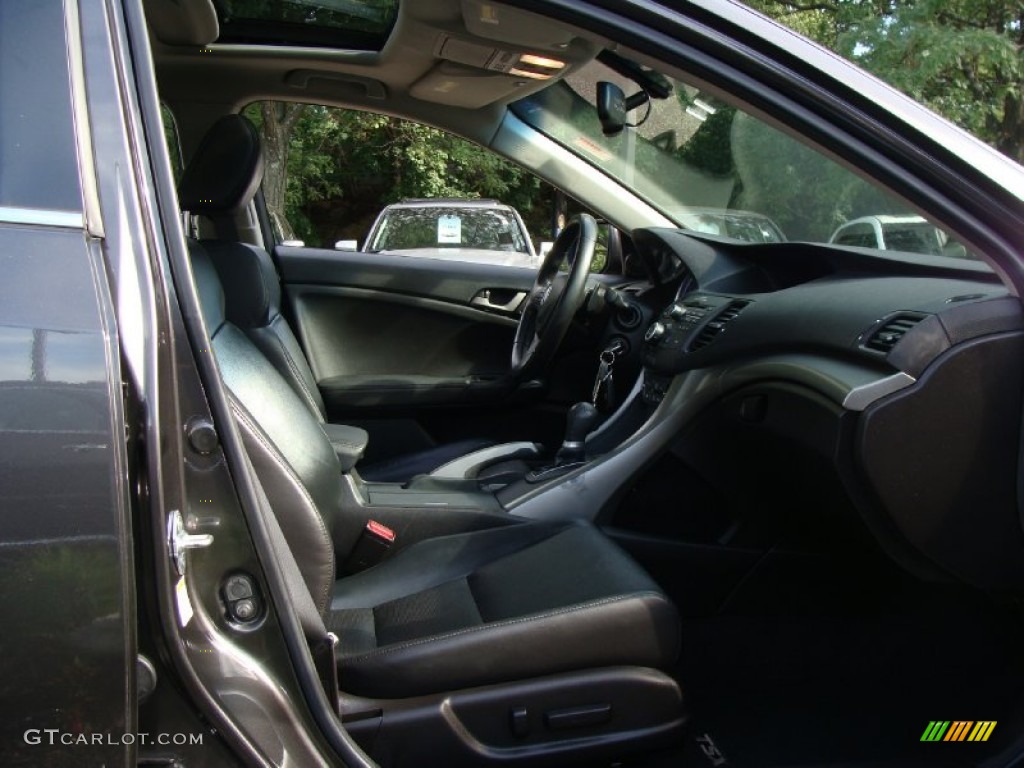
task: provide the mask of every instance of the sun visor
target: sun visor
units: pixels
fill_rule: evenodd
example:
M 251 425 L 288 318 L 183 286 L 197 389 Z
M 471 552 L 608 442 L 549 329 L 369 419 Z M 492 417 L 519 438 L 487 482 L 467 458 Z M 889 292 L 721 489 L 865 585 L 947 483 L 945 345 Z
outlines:
M 170 45 L 181 46 L 205 46 L 215 41 L 219 35 L 219 23 L 212 0 L 145 0 L 144 5 L 148 23 L 152 33 L 160 42 Z

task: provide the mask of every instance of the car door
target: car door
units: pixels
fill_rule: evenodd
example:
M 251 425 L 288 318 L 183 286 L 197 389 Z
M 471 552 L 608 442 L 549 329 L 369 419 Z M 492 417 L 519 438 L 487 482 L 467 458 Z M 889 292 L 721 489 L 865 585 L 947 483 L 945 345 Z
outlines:
M 534 269 L 376 253 L 326 250 L 282 245 L 274 250 L 281 274 L 285 302 L 324 399 L 330 421 L 367 425 L 377 443 L 387 442 L 386 434 L 400 434 L 407 450 L 419 439 L 424 447 L 435 441 L 479 437 L 503 440 L 554 438 L 560 425 L 536 382 L 512 383 L 508 377 L 512 344 L 521 307 L 535 279 Z
M 119 335 L 105 269 L 104 242 L 86 222 L 83 188 L 93 167 L 88 141 L 82 141 L 85 87 L 76 83 L 74 102 L 67 72 L 82 73 L 82 52 L 65 46 L 65 35 L 78 36 L 77 15 L 60 3 L 5 3 L 0 5 L 0 244 L 4 278 L 0 283 L 0 569 L 4 575 L 0 614 L 4 626 L 0 740 L 6 765 L 53 765 L 83 762 L 111 765 L 136 765 L 136 620 L 124 418 L 118 350 Z
M 570 384 L 581 370 L 596 368 L 596 351 L 583 366 L 573 355 L 584 351 L 570 339 L 541 381 L 514 382 L 509 376 L 512 346 L 522 308 L 536 278 L 535 256 L 522 217 L 506 201 L 477 196 L 488 191 L 487 182 L 454 168 L 445 194 L 389 206 L 386 210 L 402 209 L 410 222 L 399 241 L 370 249 L 366 236 L 386 200 L 421 189 L 400 186 L 413 173 L 404 155 L 353 154 L 352 143 L 325 147 L 315 163 L 303 158 L 286 165 L 268 163 L 264 175 L 265 222 L 264 241 L 276 236 L 275 260 L 281 277 L 284 312 L 304 348 L 331 421 L 365 426 L 372 436 L 367 458 L 388 456 L 387 434 L 404 450 L 430 447 L 434 443 L 471 438 L 554 441 L 561 437 L 563 410 L 587 388 Z M 364 144 L 374 144 L 378 136 L 343 110 L 306 106 L 311 114 L 329 113 L 332 130 L 350 136 L 361 130 Z M 315 205 L 288 208 L 280 189 L 321 188 Z M 451 154 L 472 157 L 475 168 L 487 150 L 447 134 Z M 254 106 L 246 111 L 261 127 L 265 150 L 273 156 L 274 132 L 266 128 L 269 110 Z M 418 133 L 426 128 L 407 121 L 394 120 L 387 131 Z M 521 195 L 522 203 L 534 206 L 534 235 L 543 229 L 535 214 L 545 206 Z M 515 219 L 519 232 L 481 224 L 500 220 L 506 225 Z M 331 214 L 317 220 L 314 208 Z M 324 246 L 309 247 L 296 237 Z M 442 231 L 443 223 L 462 225 Z M 365 250 L 352 250 L 353 240 Z M 502 244 L 502 232 L 512 239 Z M 286 185 L 280 180 L 286 166 Z

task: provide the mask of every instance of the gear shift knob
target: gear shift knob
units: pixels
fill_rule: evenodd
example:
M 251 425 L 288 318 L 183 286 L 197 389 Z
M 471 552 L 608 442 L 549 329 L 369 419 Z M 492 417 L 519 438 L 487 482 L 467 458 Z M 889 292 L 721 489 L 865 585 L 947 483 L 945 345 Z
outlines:
M 585 439 L 592 430 L 600 416 L 596 407 L 591 402 L 579 402 L 572 406 L 567 415 L 567 419 L 565 437 L 556 457 L 559 464 L 564 464 L 582 461 L 585 456 Z

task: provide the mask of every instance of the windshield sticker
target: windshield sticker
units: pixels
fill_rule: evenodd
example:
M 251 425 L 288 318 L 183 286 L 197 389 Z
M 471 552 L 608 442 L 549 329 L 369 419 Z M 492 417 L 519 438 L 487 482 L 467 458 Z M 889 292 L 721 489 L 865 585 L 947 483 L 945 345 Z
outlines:
M 605 162 L 611 159 L 612 155 L 607 151 L 596 143 L 588 138 L 580 136 L 576 138 L 574 142 L 577 147 L 595 157 L 600 161 Z
M 437 240 L 438 244 L 461 244 L 462 240 L 461 233 L 461 218 L 455 215 L 446 215 L 438 217 L 437 230 Z

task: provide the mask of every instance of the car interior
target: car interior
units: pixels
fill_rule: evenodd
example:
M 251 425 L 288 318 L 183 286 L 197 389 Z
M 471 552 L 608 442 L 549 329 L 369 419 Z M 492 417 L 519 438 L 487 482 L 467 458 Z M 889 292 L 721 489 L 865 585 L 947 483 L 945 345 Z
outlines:
M 335 634 L 340 723 L 379 765 L 545 764 L 644 765 L 938 765 L 920 734 L 936 718 L 999 722 L 989 741 L 968 744 L 951 760 L 979 761 L 1011 748 L 1024 720 L 1021 595 L 1024 571 L 1018 472 L 1024 380 L 1024 315 L 1019 301 L 985 260 L 828 244 L 833 219 L 815 237 L 762 206 L 778 179 L 759 179 L 759 142 L 783 140 L 784 115 L 761 134 L 727 90 L 570 19 L 480 0 L 351 4 L 395 16 L 377 29 L 334 26 L 333 4 L 146 0 L 159 98 L 172 114 L 184 164 L 177 187 L 191 272 L 209 342 L 249 459 L 323 623 Z M 260 190 L 268 168 L 258 129 L 241 112 L 259 100 L 320 104 L 408 118 L 456 133 L 526 167 L 594 211 L 570 219 L 536 269 L 277 243 Z M 669 78 L 705 127 L 729 114 L 735 181 L 702 172 L 685 181 L 659 178 L 657 162 L 641 170 L 658 184 L 632 187 L 601 141 L 617 142 L 614 109 L 598 124 L 602 89 L 629 89 L 666 105 Z M 686 226 L 718 200 L 735 220 L 772 213 L 772 236 L 748 241 Z M 587 139 L 567 133 L 589 106 L 596 99 Z M 247 620 L 224 603 L 224 631 L 242 631 Z M 262 10 L 304 5 L 305 22 Z M 597 63 L 614 74 L 596 84 L 581 74 Z M 592 270 L 599 239 L 605 252 L 603 272 Z

